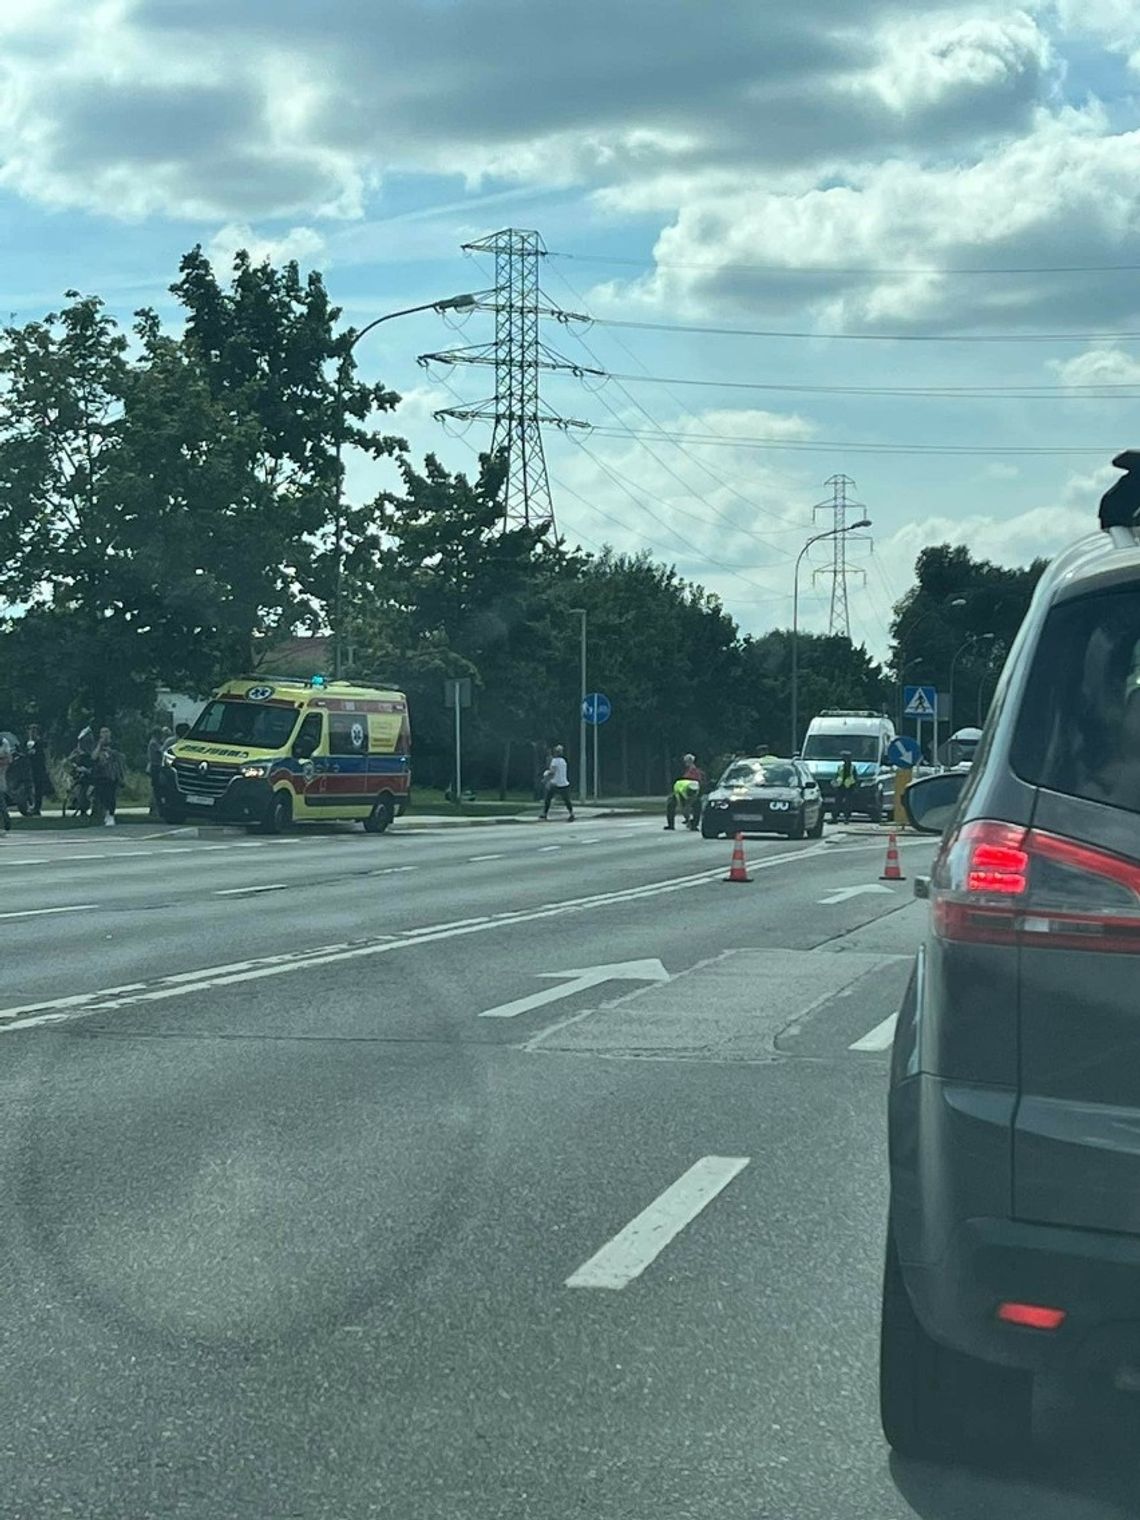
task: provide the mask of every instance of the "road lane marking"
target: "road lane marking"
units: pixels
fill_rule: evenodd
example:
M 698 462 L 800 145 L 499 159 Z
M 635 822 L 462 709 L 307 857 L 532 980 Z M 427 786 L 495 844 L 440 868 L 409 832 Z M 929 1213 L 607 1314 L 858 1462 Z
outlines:
M 491 854 L 469 857 L 469 863 L 478 863 L 489 862 L 499 860 L 506 858 L 505 854 Z
M 370 957 L 420 945 L 612 905 L 631 903 L 723 880 L 723 865 L 713 869 L 654 883 L 573 899 L 564 899 L 530 908 L 512 910 L 403 931 L 400 935 L 379 936 L 356 944 L 323 946 L 177 974 L 119 996 L 121 989 L 104 989 L 62 998 L 0 1008 L 0 1034 L 33 1026 L 29 1017 L 67 1008 L 79 1016 L 179 996 L 186 993 L 242 983 L 314 967 Z M 753 862 L 753 871 L 810 860 L 828 851 L 824 844 L 805 850 L 799 849 Z
M 883 1051 L 889 1049 L 893 1041 L 898 1016 L 897 1011 L 892 1013 L 878 1025 L 848 1047 L 853 1051 Z
M 569 979 L 561 984 L 482 1012 L 478 1017 L 499 1019 L 512 1018 L 611 980 L 647 981 L 662 982 L 671 980 L 669 974 L 659 959 L 646 959 L 580 969 L 538 974 L 545 978 Z
M 832 905 L 841 903 L 862 895 L 876 895 L 880 894 L 893 895 L 891 888 L 875 883 L 864 885 L 842 888 L 817 901 L 822 905 Z
M 246 895 L 269 892 L 280 890 L 287 890 L 287 884 L 264 884 L 218 890 L 213 894 L 222 896 L 233 895 Z
M 706 1156 L 696 1162 L 649 1205 L 566 1280 L 566 1287 L 619 1290 L 639 1276 L 677 1235 L 749 1164 L 750 1158 Z
M 562 846 L 554 845 L 543 847 L 539 847 L 538 853 L 549 853 L 559 851 Z
M 43 908 L 0 913 L 0 920 L 5 920 L 94 910 L 98 905 L 90 904 L 75 905 Z

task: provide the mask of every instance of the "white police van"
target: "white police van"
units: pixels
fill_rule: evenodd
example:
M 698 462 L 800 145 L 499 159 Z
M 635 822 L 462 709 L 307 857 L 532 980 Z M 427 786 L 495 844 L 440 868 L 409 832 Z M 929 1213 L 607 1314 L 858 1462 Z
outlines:
M 850 811 L 878 823 L 886 815 L 893 788 L 893 771 L 886 761 L 886 752 L 895 735 L 893 723 L 886 715 L 869 710 L 825 710 L 810 721 L 800 758 L 819 784 L 826 806 L 835 813 L 835 779 L 845 753 L 849 752 L 858 782 L 850 799 Z

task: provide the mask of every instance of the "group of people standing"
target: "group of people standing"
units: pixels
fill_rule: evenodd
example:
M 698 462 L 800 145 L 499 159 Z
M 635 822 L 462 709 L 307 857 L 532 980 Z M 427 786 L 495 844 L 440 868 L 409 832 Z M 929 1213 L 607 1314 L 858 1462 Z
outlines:
M 107 725 L 96 730 L 87 724 L 79 733 L 72 751 L 66 756 L 63 810 L 109 827 L 115 825 L 119 794 L 128 774 L 127 760 Z M 0 826 L 6 833 L 10 828 L 13 807 L 31 818 L 42 816 L 44 802 L 57 796 L 46 742 L 38 725 L 31 724 L 22 743 L 12 734 L 0 733 Z M 186 724 L 179 724 L 175 733 L 159 729 L 154 730 L 147 758 L 152 788 L 152 811 L 156 811 L 163 749 L 188 729 Z

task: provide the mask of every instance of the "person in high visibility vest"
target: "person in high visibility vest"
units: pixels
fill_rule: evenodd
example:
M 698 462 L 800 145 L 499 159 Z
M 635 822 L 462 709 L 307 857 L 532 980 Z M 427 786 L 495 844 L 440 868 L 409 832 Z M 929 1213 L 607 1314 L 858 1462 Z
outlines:
M 696 765 L 695 755 L 689 753 L 683 756 L 683 770 L 681 776 L 675 781 L 667 801 L 665 830 L 672 831 L 675 827 L 675 820 L 678 808 L 682 811 L 683 820 L 688 828 L 694 830 L 699 826 L 700 814 L 700 795 L 707 782 L 706 773 Z
M 833 822 L 848 822 L 850 818 L 853 794 L 858 784 L 858 779 L 854 770 L 850 751 L 843 751 L 841 755 L 841 763 L 835 779 L 835 787 L 833 815 Z

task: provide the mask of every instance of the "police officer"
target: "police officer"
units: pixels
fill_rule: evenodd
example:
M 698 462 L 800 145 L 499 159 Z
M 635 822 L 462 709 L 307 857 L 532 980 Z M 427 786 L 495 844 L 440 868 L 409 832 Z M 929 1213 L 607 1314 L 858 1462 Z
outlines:
M 835 779 L 835 788 L 833 812 L 833 822 L 849 822 L 854 791 L 857 785 L 857 778 L 853 765 L 850 751 L 843 751 L 841 755 L 841 763 Z

